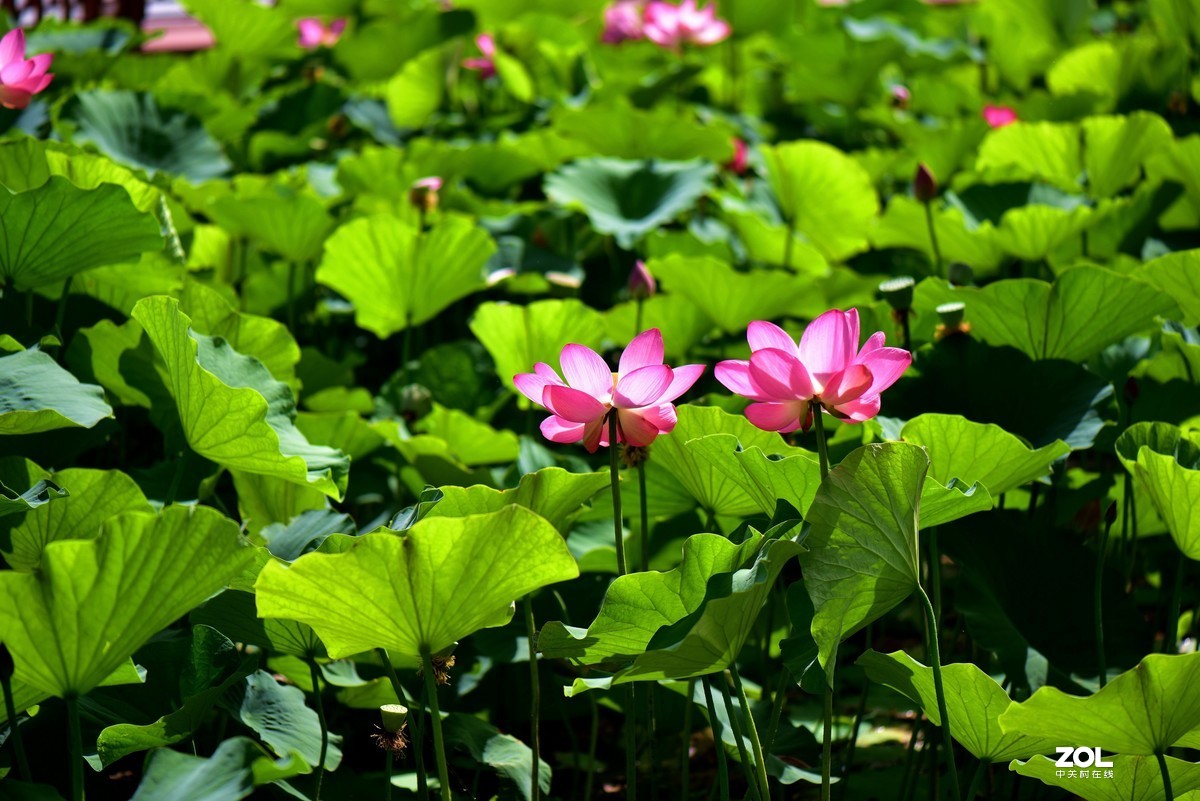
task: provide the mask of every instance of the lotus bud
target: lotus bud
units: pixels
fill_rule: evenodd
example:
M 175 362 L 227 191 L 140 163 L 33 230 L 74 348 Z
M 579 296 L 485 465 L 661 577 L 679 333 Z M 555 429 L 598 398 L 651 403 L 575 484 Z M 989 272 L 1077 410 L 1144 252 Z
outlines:
M 420 384 L 408 384 L 401 389 L 399 411 L 401 416 L 408 422 L 412 422 L 423 417 L 432 411 L 432 394 L 428 388 Z
M 923 203 L 927 204 L 936 198 L 938 189 L 937 181 L 930 169 L 923 163 L 918 165 L 913 181 L 913 190 L 915 198 Z
M 0 643 L 0 680 L 7 682 L 11 679 L 15 671 L 15 664 L 9 651 L 3 643 Z
M 910 310 L 912 305 L 915 282 L 911 276 L 901 276 L 882 282 L 879 286 L 879 291 L 894 311 L 902 313 Z
M 436 176 L 431 176 L 420 179 L 413 184 L 410 190 L 410 202 L 424 214 L 429 214 L 437 209 L 439 202 L 439 191 L 443 185 L 443 178 Z
M 947 333 L 961 329 L 965 315 L 965 304 L 961 302 L 952 302 L 939 305 L 935 308 L 939 318 Z
M 400 731 L 407 723 L 409 712 L 408 708 L 400 704 L 387 704 L 380 706 L 380 711 L 382 719 L 383 727 L 389 733 L 394 734 Z
M 638 260 L 631 272 L 629 277 L 628 286 L 631 295 L 638 300 L 643 300 L 656 294 L 657 290 L 656 281 L 642 260 Z
M 890 87 L 890 92 L 893 106 L 900 109 L 908 109 L 911 99 L 911 95 L 910 91 L 906 86 L 899 84 L 895 84 Z
M 952 262 L 948 268 L 948 279 L 951 284 L 955 286 L 968 286 L 972 284 L 974 280 L 973 270 L 969 265 L 959 262 Z

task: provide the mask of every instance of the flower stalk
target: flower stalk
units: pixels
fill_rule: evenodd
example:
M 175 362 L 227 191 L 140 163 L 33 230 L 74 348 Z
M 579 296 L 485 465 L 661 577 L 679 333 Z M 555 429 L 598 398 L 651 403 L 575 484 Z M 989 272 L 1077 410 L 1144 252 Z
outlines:
M 927 645 L 933 672 L 935 691 L 941 723 L 941 731 L 952 794 L 954 798 L 961 798 L 961 794 L 953 748 L 953 743 L 942 674 L 939 641 L 939 622 L 933 605 L 923 588 L 918 586 L 919 597 L 923 604 L 927 619 Z
M 431 718 L 435 753 L 437 764 L 440 787 L 440 796 L 443 801 L 451 801 L 452 797 L 449 781 L 447 764 L 437 692 L 437 682 L 434 665 L 428 648 L 423 647 L 421 653 L 423 667 L 422 674 L 429 703 L 429 709 Z
M 712 694 L 712 681 L 710 676 L 707 680 L 701 680 L 704 688 L 706 705 L 717 753 L 718 771 L 718 779 L 721 801 L 730 801 L 730 796 L 727 757 L 725 753 L 719 718 L 718 718 Z
M 310 656 L 308 660 L 310 669 L 315 710 L 317 714 L 321 733 L 321 743 L 316 774 L 316 785 L 314 797 L 314 801 L 320 801 L 329 741 L 329 732 L 321 692 L 319 668 L 315 659 Z
M 537 659 L 536 628 L 532 605 L 532 595 L 527 595 L 524 600 L 528 645 L 528 655 L 530 667 L 531 695 L 531 728 L 530 745 L 532 753 L 531 782 L 531 801 L 540 801 L 540 750 L 539 746 L 540 688 Z

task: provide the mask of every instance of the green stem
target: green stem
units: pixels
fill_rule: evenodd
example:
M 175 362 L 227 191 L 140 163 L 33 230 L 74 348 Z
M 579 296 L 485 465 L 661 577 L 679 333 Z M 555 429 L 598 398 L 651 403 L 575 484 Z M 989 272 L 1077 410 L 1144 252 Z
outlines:
M 707 680 L 701 679 L 703 684 L 707 709 L 711 727 L 713 731 L 718 764 L 718 777 L 721 801 L 730 801 L 728 768 L 720 722 L 716 711 L 711 688 L 712 681 L 710 676 Z
M 966 797 L 966 801 L 973 801 L 981 790 L 989 768 L 989 761 L 985 759 L 980 761 L 973 778 Z
M 909 801 L 915 788 L 916 780 L 910 786 L 909 779 L 913 774 L 913 769 L 916 762 L 916 747 L 923 724 L 919 715 L 914 718 L 912 731 L 906 750 L 906 756 L 900 786 L 901 792 L 899 796 L 900 801 Z
M 451 801 L 451 795 L 438 699 L 435 673 L 431 656 L 428 650 L 423 648 L 421 654 L 423 662 L 423 668 L 422 672 L 430 708 L 434 745 L 440 785 L 440 793 L 442 801 Z
M 745 716 L 746 724 L 754 755 L 756 771 L 762 798 L 768 801 L 770 797 L 769 782 L 766 767 L 764 750 L 758 733 L 757 728 L 739 672 L 735 663 L 730 663 L 730 674 Z
M 646 734 L 646 759 L 649 766 L 649 785 L 650 797 L 655 799 L 659 798 L 658 785 L 658 773 L 655 758 L 655 744 L 657 736 L 655 713 L 655 690 L 658 684 L 652 681 L 645 684 L 646 696 L 646 715 L 647 719 Z
M 391 801 L 392 797 L 393 787 L 392 781 L 395 755 L 390 751 L 385 751 L 385 774 L 386 780 L 385 793 L 384 797 L 386 801 Z
M 638 472 L 641 528 L 640 535 L 640 570 L 645 573 L 648 569 L 649 551 L 650 544 L 648 514 L 647 486 L 644 463 L 640 463 L 637 468 Z
M 931 527 L 929 531 L 929 577 L 932 593 L 932 601 L 935 617 L 940 622 L 942 607 L 941 574 L 940 568 L 941 560 L 937 527 Z
M 1184 582 L 1186 559 L 1180 557 L 1176 567 L 1172 589 L 1168 604 L 1166 623 L 1163 648 L 1165 654 L 1178 654 L 1178 634 L 1181 599 Z
M 315 710 L 317 714 L 321 733 L 321 743 L 317 773 L 314 801 L 320 801 L 322 787 L 329 741 L 329 733 L 321 694 L 319 669 L 316 660 L 310 657 L 309 662 L 313 691 Z
M 941 253 L 936 231 L 932 207 L 931 203 L 928 202 L 924 203 L 927 226 L 934 257 L 935 276 L 944 277 L 944 273 Z
M 406 323 L 402 339 L 402 362 L 400 367 L 402 376 L 405 383 L 407 382 L 412 343 L 412 317 L 410 313 L 406 318 Z
M 30 334 L 32 334 L 34 303 L 34 294 L 32 290 L 28 290 L 24 293 L 25 299 L 25 315 L 27 328 L 30 329 Z
M 683 721 L 681 751 L 681 798 L 685 801 L 689 799 L 690 783 L 690 750 L 695 687 L 696 678 L 688 679 L 686 702 Z
M 829 462 L 826 439 L 822 415 L 823 415 L 823 409 L 820 404 L 814 403 L 812 410 L 813 415 L 814 433 L 817 441 L 821 475 L 822 480 L 829 474 Z
M 594 769 L 597 749 L 599 725 L 599 715 L 598 706 L 592 694 L 588 693 L 591 709 L 591 720 L 588 759 L 586 770 L 585 789 L 584 798 L 588 801 L 593 798 Z
M 771 753 L 775 738 L 777 734 L 786 701 L 786 691 L 792 682 L 790 672 L 786 666 L 781 666 L 780 680 L 774 694 L 770 722 L 764 746 L 765 753 Z
M 618 465 L 617 422 L 617 414 L 615 410 L 609 413 L 609 434 L 610 468 L 612 499 L 614 519 L 614 537 L 617 557 L 618 575 L 625 575 L 628 571 L 625 557 L 619 471 Z
M 961 790 L 959 784 L 953 749 L 953 743 L 949 717 L 947 709 L 945 690 L 942 675 L 938 631 L 939 625 L 932 602 L 922 588 L 918 587 L 918 593 L 924 606 L 927 618 L 928 645 L 941 725 L 941 732 L 949 775 L 952 794 L 955 799 L 961 798 Z
M 644 298 L 638 297 L 636 301 L 635 324 L 635 337 L 642 332 L 642 328 L 644 307 Z
M 32 774 L 24 747 L 22 735 L 18 726 L 17 713 L 12 693 L 10 677 L 0 675 L 0 688 L 3 692 L 6 713 L 10 731 L 10 736 L 13 746 L 18 774 L 22 781 L 32 781 Z
M 286 306 L 288 325 L 290 331 L 295 332 L 295 278 L 297 270 L 297 266 L 295 262 L 289 261 L 287 268 L 287 299 Z
M 785 246 L 783 260 L 785 269 L 791 269 L 792 263 L 792 256 L 794 248 L 795 233 L 791 219 L 785 219 L 786 231 Z
M 70 292 L 73 276 L 68 276 L 64 282 L 62 290 L 57 306 L 55 322 L 55 329 L 56 335 L 62 343 L 62 351 L 65 352 L 65 338 L 63 332 L 65 321 L 67 304 Z
M 1097 650 L 1097 662 L 1099 687 L 1103 688 L 1106 684 L 1107 676 L 1102 607 L 1102 582 L 1107 550 L 1112 523 L 1108 522 L 1105 526 L 1098 545 L 1096 568 L 1094 580 L 1094 627 Z
M 532 605 L 532 595 L 527 595 L 524 601 L 528 643 L 528 654 L 530 666 L 531 694 L 531 731 L 530 746 L 532 751 L 531 786 L 531 800 L 536 801 L 540 798 L 540 761 L 539 738 L 540 695 L 536 641 L 536 628 Z
M 821 797 L 822 801 L 831 801 L 832 730 L 834 709 L 833 675 L 836 655 L 830 655 L 825 679 L 822 754 L 822 782 Z
M 911 344 L 912 340 L 911 336 L 910 311 L 907 310 L 900 313 L 901 317 L 901 327 L 903 340 L 902 347 L 907 350 L 912 350 Z
M 734 737 L 743 771 L 752 796 L 760 801 L 768 801 L 762 798 L 761 791 L 755 773 L 755 769 L 751 764 L 751 756 L 746 748 L 739 715 L 735 714 L 728 687 L 729 681 L 725 681 L 726 686 L 722 687 L 721 697 Z
M 1162 779 L 1165 797 L 1165 801 L 1174 801 L 1173 790 L 1168 766 L 1163 751 L 1158 751 L 1155 755 L 1159 766 Z
M 417 776 L 418 794 L 423 801 L 428 801 L 429 794 L 423 758 L 423 726 L 421 710 L 408 696 L 403 686 L 400 682 L 386 650 L 382 648 L 377 648 L 376 652 L 382 663 L 398 701 L 410 709 L 413 713 L 415 720 L 412 727 L 413 733 L 413 751 L 416 755 L 415 766 Z
M 635 801 L 636 797 L 637 777 L 637 718 L 636 696 L 635 691 L 636 683 L 632 683 L 627 687 L 626 700 L 625 747 L 627 781 L 626 798 L 630 801 Z
M 72 801 L 84 801 L 84 784 L 81 727 L 77 695 L 71 694 L 65 700 L 67 710 L 69 733 L 69 751 L 71 763 L 71 795 Z

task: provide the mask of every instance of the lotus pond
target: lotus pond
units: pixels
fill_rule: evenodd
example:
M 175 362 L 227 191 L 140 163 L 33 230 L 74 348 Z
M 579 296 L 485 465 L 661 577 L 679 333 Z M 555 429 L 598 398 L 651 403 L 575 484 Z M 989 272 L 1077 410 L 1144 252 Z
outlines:
M 195 53 L 142 51 L 147 36 L 123 19 L 14 28 L 0 42 L 0 682 L 0 800 L 233 801 L 237 799 L 877 799 L 1200 800 L 1200 328 L 1200 4 L 1193 0 L 823 0 L 618 0 L 185 0 L 215 44 Z

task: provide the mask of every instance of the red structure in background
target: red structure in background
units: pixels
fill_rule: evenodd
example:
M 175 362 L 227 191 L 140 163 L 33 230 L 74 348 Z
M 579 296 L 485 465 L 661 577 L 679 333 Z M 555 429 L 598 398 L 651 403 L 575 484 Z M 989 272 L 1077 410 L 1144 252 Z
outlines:
M 170 0 L 0 0 L 0 10 L 27 27 L 35 25 L 46 17 L 87 21 L 103 16 L 117 16 L 132 20 L 148 33 L 162 32 L 142 48 L 147 52 L 183 52 L 205 49 L 212 46 L 213 38 L 208 29 L 188 15 L 177 3 Z

